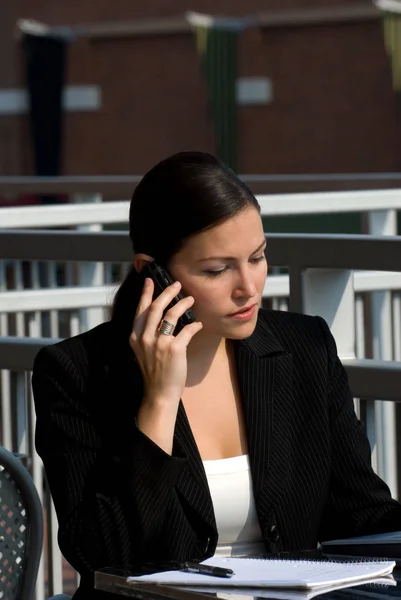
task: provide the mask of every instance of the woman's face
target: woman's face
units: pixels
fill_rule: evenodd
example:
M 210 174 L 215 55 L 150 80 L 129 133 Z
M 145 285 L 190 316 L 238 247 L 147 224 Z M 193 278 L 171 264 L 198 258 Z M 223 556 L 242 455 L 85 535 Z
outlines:
M 181 282 L 184 294 L 193 296 L 195 300 L 193 310 L 197 319 L 203 323 L 203 331 L 231 339 L 243 339 L 252 334 L 256 324 L 258 308 L 261 300 L 267 274 L 267 265 L 264 253 L 265 247 L 265 238 L 261 218 L 257 209 L 251 206 L 220 225 L 191 237 L 169 263 L 169 270 L 173 278 Z

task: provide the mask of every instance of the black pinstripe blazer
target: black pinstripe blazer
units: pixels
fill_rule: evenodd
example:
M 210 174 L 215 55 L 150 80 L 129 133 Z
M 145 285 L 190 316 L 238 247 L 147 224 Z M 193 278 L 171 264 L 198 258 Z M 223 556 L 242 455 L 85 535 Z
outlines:
M 37 417 L 36 448 L 43 461 L 59 520 L 59 545 L 66 559 L 86 578 L 97 568 L 107 566 L 127 566 L 162 559 L 204 558 L 213 554 L 217 541 L 216 523 L 203 465 L 182 404 L 179 408 L 174 439 L 173 456 L 167 455 L 135 426 L 135 417 L 142 398 L 142 377 L 127 341 L 121 341 L 109 321 L 88 332 L 42 349 L 36 358 L 33 371 L 33 387 Z M 315 548 L 319 540 L 401 529 L 401 506 L 391 498 L 388 488 L 374 473 L 370 464 L 370 449 L 362 427 L 355 415 L 345 372 L 337 356 L 335 343 L 326 323 L 322 318 L 261 309 L 254 333 L 248 339 L 235 343 L 236 364 L 245 417 L 257 513 L 267 550 Z

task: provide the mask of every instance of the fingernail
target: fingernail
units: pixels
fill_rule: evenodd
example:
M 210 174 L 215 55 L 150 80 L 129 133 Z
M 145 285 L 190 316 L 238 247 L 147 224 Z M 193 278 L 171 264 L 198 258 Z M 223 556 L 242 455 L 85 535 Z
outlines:
M 173 285 L 173 286 L 177 288 L 181 286 L 179 285 L 181 285 L 179 281 L 175 281 Z

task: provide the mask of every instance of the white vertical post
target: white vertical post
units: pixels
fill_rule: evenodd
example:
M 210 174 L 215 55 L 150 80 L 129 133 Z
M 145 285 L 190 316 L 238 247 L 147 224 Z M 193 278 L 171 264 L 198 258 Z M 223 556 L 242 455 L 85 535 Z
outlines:
M 356 319 L 360 318 L 360 310 L 356 313 L 354 309 L 355 298 L 353 280 L 353 272 L 349 270 L 335 269 L 309 269 L 303 272 L 302 281 L 302 294 L 303 312 L 312 315 L 318 315 L 324 318 L 328 324 L 336 342 L 339 358 L 355 358 L 356 344 Z M 354 398 L 354 409 L 359 417 L 359 400 Z
M 386 481 L 394 497 L 397 498 L 398 494 L 397 469 L 397 448 L 395 404 L 391 402 L 375 401 L 376 428 L 378 449 L 378 474 Z M 373 346 L 373 358 L 384 360 L 392 360 L 393 356 L 391 292 L 372 292 L 372 324 Z M 395 210 L 382 210 L 369 213 L 369 232 L 373 235 L 397 235 L 397 214 Z
M 394 345 L 394 361 L 401 361 L 401 294 L 398 292 L 393 294 L 393 323 Z
M 79 286 L 89 286 L 102 285 L 104 282 L 104 275 L 103 264 L 100 262 L 83 262 L 78 265 L 78 282 Z M 103 308 L 91 308 L 89 309 L 84 309 L 80 311 L 80 326 L 82 332 L 92 328 L 101 323 L 104 319 L 104 312 Z M 74 197 L 74 203 L 98 203 L 102 201 L 102 196 L 98 194 L 91 195 L 77 194 Z M 84 225 L 77 227 L 81 231 L 102 231 L 102 225 L 94 223 L 90 225 Z
M 364 309 L 365 305 L 364 300 L 364 294 L 355 294 L 355 321 L 356 343 L 355 347 L 356 351 L 356 357 L 362 359 L 360 358 L 365 358 L 365 326 Z M 359 397 L 354 399 L 355 410 L 359 420 L 361 416 L 361 407 Z
M 42 315 L 41 311 L 36 311 L 33 313 L 29 312 L 29 322 L 28 320 L 29 336 L 31 337 L 35 336 L 40 337 L 42 334 Z M 31 266 L 31 285 L 32 289 L 40 289 L 39 261 L 32 261 Z M 34 334 L 30 333 L 34 330 Z
M 11 376 L 10 371 L 3 369 L 0 372 L 0 385 L 1 419 L 1 430 L 3 445 L 8 450 L 12 451 L 12 430 L 11 407 Z M 0 291 L 6 291 L 7 287 L 6 276 L 6 266 L 5 261 L 0 261 Z M 8 335 L 8 313 L 0 313 L 0 333 L 3 337 Z
M 377 400 L 375 404 L 376 428 L 378 452 L 378 473 L 390 487 L 393 497 L 398 498 L 396 428 L 396 422 L 395 403 Z M 372 324 L 373 346 L 373 357 L 382 360 L 393 360 L 392 337 L 392 300 L 390 291 L 372 292 Z M 396 210 L 384 210 L 369 213 L 369 233 L 377 236 L 384 235 L 396 235 L 397 231 Z
M 24 289 L 22 262 L 20 261 L 14 261 L 15 290 L 20 290 Z M 24 313 L 19 310 L 16 314 L 16 333 L 17 337 L 25 337 L 25 332 Z
M 37 453 L 33 443 L 31 452 L 32 462 L 32 477 L 43 507 L 43 469 L 42 462 Z M 33 394 L 31 384 L 31 372 L 28 372 L 26 377 L 28 394 L 28 400 L 30 408 L 29 413 L 31 416 L 29 424 L 29 436 L 32 442 L 34 440 L 35 432 L 35 419 L 31 417 L 35 414 L 35 410 L 33 398 Z M 43 552 L 42 552 L 35 589 L 35 596 L 36 600 L 42 600 L 45 596 L 45 570 L 44 565 L 45 557 Z
M 302 296 L 303 312 L 312 315 L 319 315 L 326 320 L 336 341 L 338 354 L 342 358 L 355 358 L 355 329 L 353 271 L 338 269 L 308 269 L 303 272 L 302 281 Z
M 16 441 L 17 451 L 25 455 L 29 455 L 28 444 L 28 426 L 27 403 L 27 397 L 25 377 L 25 372 L 18 372 L 16 375 L 16 409 L 17 413 L 16 418 L 16 434 L 17 438 Z
M 63 593 L 63 561 L 58 542 L 58 524 L 57 517 L 53 501 L 49 492 L 46 499 L 47 515 L 48 554 L 49 560 L 49 578 L 51 585 L 50 593 L 53 595 Z
M 57 263 L 53 261 L 49 261 L 47 264 L 47 277 L 49 288 L 53 289 L 57 287 Z M 50 315 L 50 336 L 54 338 L 59 338 L 59 311 L 55 310 L 50 310 L 49 317 Z

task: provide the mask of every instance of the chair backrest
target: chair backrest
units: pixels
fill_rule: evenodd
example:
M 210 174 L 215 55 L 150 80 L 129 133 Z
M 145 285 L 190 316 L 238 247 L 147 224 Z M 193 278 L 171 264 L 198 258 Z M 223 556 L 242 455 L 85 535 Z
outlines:
M 43 514 L 41 502 L 35 486 L 30 474 L 19 458 L 7 450 L 0 446 L 0 600 L 32 600 L 34 592 L 42 550 L 43 540 Z

